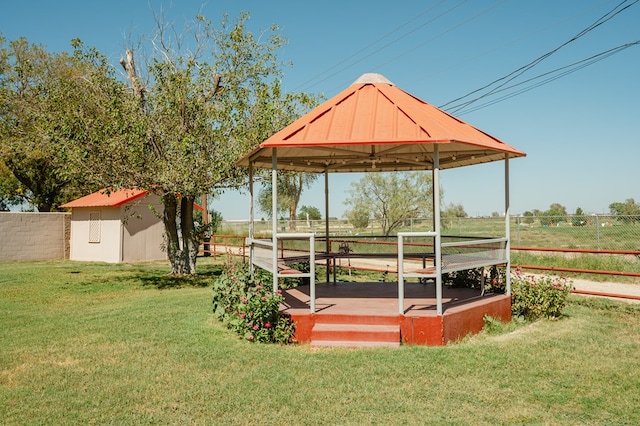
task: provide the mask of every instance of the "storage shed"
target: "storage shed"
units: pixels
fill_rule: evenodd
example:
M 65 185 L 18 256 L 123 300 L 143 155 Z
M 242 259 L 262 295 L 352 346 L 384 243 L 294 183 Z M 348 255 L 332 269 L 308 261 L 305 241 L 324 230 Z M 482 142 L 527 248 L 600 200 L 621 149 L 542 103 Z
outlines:
M 164 210 L 160 197 L 145 190 L 122 189 L 109 192 L 104 190 L 96 192 L 63 205 L 63 207 L 72 209 L 71 228 L 70 259 L 84 261 L 100 261 L 113 263 L 161 260 L 166 258 L 166 253 L 162 250 L 164 227 L 162 220 L 158 215 Z

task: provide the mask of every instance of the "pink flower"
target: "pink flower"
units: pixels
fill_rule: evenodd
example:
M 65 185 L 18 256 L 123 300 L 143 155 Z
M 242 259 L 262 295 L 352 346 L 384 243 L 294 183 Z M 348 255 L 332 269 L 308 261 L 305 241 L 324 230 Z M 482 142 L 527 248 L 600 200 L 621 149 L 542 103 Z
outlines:
M 256 288 L 258 290 L 260 290 L 264 287 L 262 285 L 258 285 Z
M 254 336 L 252 335 L 250 335 L 246 338 L 251 341 L 254 340 Z
M 245 304 L 249 301 L 245 298 L 243 298 L 241 302 L 241 303 Z
M 243 313 L 242 313 L 239 315 L 241 319 L 244 319 L 245 318 L 245 314 Z
M 268 322 L 267 321 L 264 325 L 265 328 L 270 328 L 271 326 L 272 325 Z
M 262 297 L 261 300 L 263 301 L 267 301 L 267 298 L 266 297 Z
M 253 330 L 258 330 L 259 328 L 259 327 L 257 324 L 253 326 Z

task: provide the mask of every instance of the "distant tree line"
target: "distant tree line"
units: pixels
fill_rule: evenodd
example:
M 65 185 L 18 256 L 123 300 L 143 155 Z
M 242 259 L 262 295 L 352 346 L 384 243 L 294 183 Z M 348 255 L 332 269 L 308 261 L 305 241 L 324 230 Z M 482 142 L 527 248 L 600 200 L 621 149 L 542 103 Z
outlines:
M 541 224 L 546 226 L 560 222 L 565 222 L 570 219 L 573 226 L 583 226 L 587 224 L 588 220 L 588 216 L 581 207 L 577 207 L 574 214 L 568 215 L 566 207 L 558 203 L 552 203 L 548 210 L 543 211 L 536 209 L 525 211 L 523 214 L 523 223 L 532 223 L 537 218 Z M 622 202 L 614 202 L 609 205 L 610 214 L 619 217 L 621 221 L 628 223 L 634 223 L 640 221 L 640 204 L 636 203 L 632 197 Z

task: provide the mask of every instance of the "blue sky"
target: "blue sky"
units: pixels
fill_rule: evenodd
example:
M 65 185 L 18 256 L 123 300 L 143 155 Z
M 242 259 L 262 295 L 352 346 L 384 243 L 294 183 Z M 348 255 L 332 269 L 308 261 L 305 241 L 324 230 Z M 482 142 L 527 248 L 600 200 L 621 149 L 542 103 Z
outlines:
M 319 93 L 331 98 L 367 71 L 382 74 L 399 87 L 438 107 L 504 76 L 564 44 L 622 2 L 597 0 L 407 1 L 252 1 L 196 1 L 114 0 L 108 1 L 40 1 L 4 2 L 0 8 L 0 31 L 9 41 L 24 35 L 29 41 L 44 44 L 52 51 L 68 50 L 70 40 L 77 37 L 101 51 L 119 68 L 118 61 L 129 41 L 153 30 L 153 12 L 163 10 L 168 18 L 178 24 L 200 13 L 217 22 L 225 11 L 235 17 L 241 9 L 251 12 L 250 29 L 255 32 L 277 23 L 290 43 L 279 52 L 280 59 L 293 62 L 293 66 L 284 70 L 283 86 L 286 90 Z M 455 112 L 458 117 L 527 153 L 527 157 L 511 161 L 511 212 L 515 214 L 534 209 L 546 210 L 552 202 L 565 205 L 570 213 L 579 207 L 590 213 L 606 213 L 610 203 L 633 198 L 640 202 L 640 45 L 635 45 L 570 74 L 479 110 Z M 520 82 L 585 59 L 618 46 L 640 40 L 640 3 L 624 2 L 629 8 L 551 55 L 512 83 Z M 445 171 L 441 175 L 445 203 L 462 204 L 469 215 L 486 215 L 503 210 L 503 163 L 498 163 Z M 330 176 L 330 216 L 342 217 L 345 207 L 343 203 L 351 183 L 362 176 L 335 174 Z M 247 197 L 230 191 L 212 205 L 227 219 L 248 218 Z M 324 210 L 322 178 L 319 183 L 304 193 L 301 203 Z

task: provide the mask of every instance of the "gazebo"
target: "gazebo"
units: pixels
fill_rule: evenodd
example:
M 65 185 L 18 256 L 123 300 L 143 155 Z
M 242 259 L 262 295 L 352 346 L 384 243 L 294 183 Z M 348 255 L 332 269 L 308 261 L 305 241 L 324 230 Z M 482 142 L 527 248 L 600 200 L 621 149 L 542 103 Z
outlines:
M 435 283 L 436 315 L 443 317 L 443 273 L 496 265 L 507 265 L 507 296 L 510 296 L 509 267 L 509 159 L 527 155 L 490 135 L 404 91 L 379 74 L 364 74 L 346 89 L 270 137 L 242 158 L 237 165 L 249 167 L 251 203 L 249 240 L 251 264 L 272 271 L 274 292 L 278 287 L 278 279 L 296 274 L 310 279 L 309 302 L 309 315 L 315 315 L 315 262 L 323 257 L 336 257 L 330 251 L 328 173 L 413 171 L 420 170 L 432 173 L 433 197 L 433 232 L 398 232 L 397 261 L 398 283 L 398 316 L 406 314 L 404 298 L 404 283 L 406 278 L 431 278 Z M 505 236 L 470 241 L 443 242 L 440 221 L 440 170 L 494 161 L 504 161 Z M 278 231 L 276 208 L 277 200 L 277 170 L 323 173 L 325 178 L 326 248 L 324 252 L 315 252 L 315 234 L 287 233 Z M 254 239 L 253 174 L 255 168 L 271 169 L 273 207 L 271 235 L 269 239 Z M 309 239 L 308 259 L 311 271 L 303 272 L 284 267 L 284 253 L 278 250 L 278 241 L 302 237 Z M 414 241 L 421 238 L 429 240 L 433 249 L 428 267 L 424 253 L 405 253 L 405 240 Z M 407 258 L 417 258 L 422 256 L 422 267 L 412 268 L 407 266 Z

